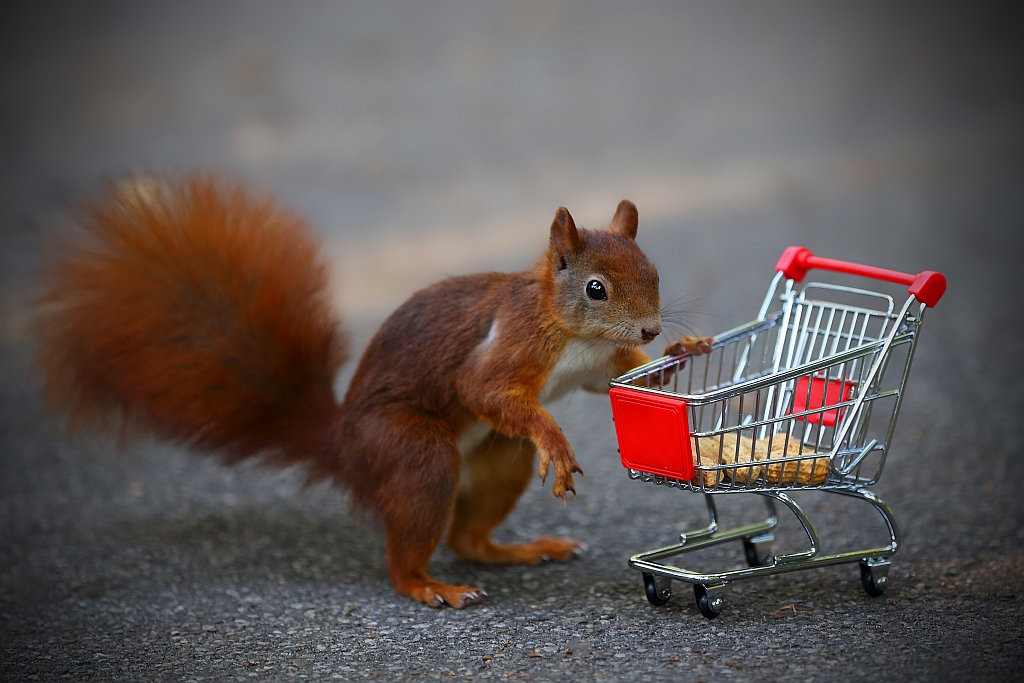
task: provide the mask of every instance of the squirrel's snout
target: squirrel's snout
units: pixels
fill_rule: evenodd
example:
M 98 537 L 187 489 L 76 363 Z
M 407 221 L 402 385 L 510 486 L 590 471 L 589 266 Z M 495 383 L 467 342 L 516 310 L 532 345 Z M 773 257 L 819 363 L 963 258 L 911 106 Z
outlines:
M 637 321 L 637 326 L 639 329 L 639 335 L 643 344 L 649 343 L 657 337 L 662 331 L 662 321 L 660 315 L 655 314 L 644 318 Z

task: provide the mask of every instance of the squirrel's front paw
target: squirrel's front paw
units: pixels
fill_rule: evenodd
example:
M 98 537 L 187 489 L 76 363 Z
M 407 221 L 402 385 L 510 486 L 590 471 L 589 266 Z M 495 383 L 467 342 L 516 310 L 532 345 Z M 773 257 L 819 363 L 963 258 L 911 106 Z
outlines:
M 572 474 L 577 473 L 584 474 L 575 458 L 573 449 L 562 436 L 562 443 L 552 448 L 539 448 L 539 474 L 543 483 L 546 479 L 550 466 L 553 462 L 555 469 L 555 480 L 553 486 L 553 494 L 565 502 L 567 492 L 571 491 L 575 496 L 574 482 Z
M 712 349 L 713 338 L 709 337 L 696 337 L 691 335 L 687 335 L 665 347 L 664 355 L 671 356 L 676 356 L 685 353 L 689 353 L 696 356 L 710 353 Z

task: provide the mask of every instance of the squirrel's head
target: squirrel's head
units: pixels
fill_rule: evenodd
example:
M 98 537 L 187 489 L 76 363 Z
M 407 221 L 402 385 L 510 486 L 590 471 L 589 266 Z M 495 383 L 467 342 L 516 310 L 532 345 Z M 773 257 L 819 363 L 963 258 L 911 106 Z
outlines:
M 624 199 L 618 206 L 608 231 L 595 231 L 577 228 L 567 209 L 559 207 L 550 228 L 549 262 L 554 282 L 553 303 L 562 319 L 578 336 L 603 339 L 621 346 L 639 346 L 651 341 L 663 330 L 660 313 L 659 278 L 656 269 L 636 244 L 638 213 L 633 202 Z

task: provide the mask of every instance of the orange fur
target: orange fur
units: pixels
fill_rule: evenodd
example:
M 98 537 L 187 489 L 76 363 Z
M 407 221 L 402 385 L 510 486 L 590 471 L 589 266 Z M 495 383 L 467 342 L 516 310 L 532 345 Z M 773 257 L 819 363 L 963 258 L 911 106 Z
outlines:
M 656 271 L 635 244 L 637 208 L 623 200 L 607 233 L 577 229 L 564 207 L 556 213 L 547 254 L 528 271 L 452 277 L 416 293 L 389 317 L 367 346 L 341 406 L 330 388 L 346 347 L 327 300 L 325 269 L 304 223 L 268 201 L 200 177 L 178 184 L 135 185 L 111 193 L 88 211 L 84 231 L 51 266 L 40 305 L 39 367 L 45 372 L 45 395 L 77 425 L 144 430 L 233 461 L 257 456 L 274 465 L 307 464 L 311 480 L 331 478 L 351 491 L 354 502 L 384 521 L 390 576 L 397 592 L 427 604 L 461 607 L 481 601 L 480 589 L 444 584 L 428 577 L 426 567 L 450 520 L 449 545 L 460 558 L 490 562 L 533 562 L 574 557 L 577 542 L 543 537 L 520 547 L 492 544 L 490 532 L 503 521 L 528 483 L 536 452 L 542 478 L 554 466 L 554 494 L 564 500 L 580 470 L 568 441 L 541 402 L 572 384 L 606 392 L 608 379 L 648 360 L 637 347 L 661 331 Z M 458 441 L 478 428 L 489 433 L 482 442 L 460 448 Z M 584 293 L 596 278 L 604 284 L 606 299 Z
M 328 471 L 325 431 L 337 409 L 332 389 L 333 378 L 344 359 L 344 344 L 326 294 L 326 271 L 317 254 L 318 247 L 301 220 L 239 189 L 225 189 L 211 179 L 196 178 L 176 187 L 122 186 L 85 210 L 82 234 L 69 241 L 49 269 L 41 301 L 39 365 L 45 370 L 45 396 L 68 415 L 72 425 L 149 431 L 200 450 L 216 452 L 232 461 L 259 454 L 277 463 L 311 462 L 316 476 Z

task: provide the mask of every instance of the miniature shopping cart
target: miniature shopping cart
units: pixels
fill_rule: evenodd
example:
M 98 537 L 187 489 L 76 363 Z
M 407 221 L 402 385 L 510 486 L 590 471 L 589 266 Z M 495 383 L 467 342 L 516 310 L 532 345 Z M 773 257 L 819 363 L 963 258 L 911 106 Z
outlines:
M 925 309 L 936 304 L 946 289 L 945 277 L 930 270 L 914 275 L 819 257 L 798 246 L 784 251 L 756 320 L 718 336 L 709 355 L 663 357 L 612 381 L 611 400 L 622 462 L 632 479 L 704 494 L 709 520 L 707 527 L 682 533 L 677 544 L 633 555 L 628 564 L 642 573 L 647 597 L 656 607 L 669 601 L 672 579 L 693 584 L 698 610 L 709 619 L 721 613 L 724 588 L 730 581 L 859 561 L 863 586 L 871 596 L 883 593 L 891 557 L 899 549 L 900 537 L 890 506 L 866 489 L 879 480 L 890 446 Z M 819 537 L 807 515 L 789 494 L 805 490 L 827 491 L 865 501 L 881 514 L 889 531 L 888 545 L 833 554 L 819 554 Z M 748 566 L 718 573 L 700 573 L 663 563 L 671 557 L 733 540 L 741 540 Z M 768 510 L 764 521 L 731 529 L 719 528 L 715 495 L 752 492 L 763 497 Z M 846 273 L 909 286 L 909 297 L 899 309 L 888 294 L 841 285 L 813 282 L 799 285 L 811 268 Z M 790 509 L 799 520 L 810 543 L 806 551 L 774 555 L 771 548 L 777 523 L 776 500 Z M 781 285 L 780 311 L 767 313 Z

